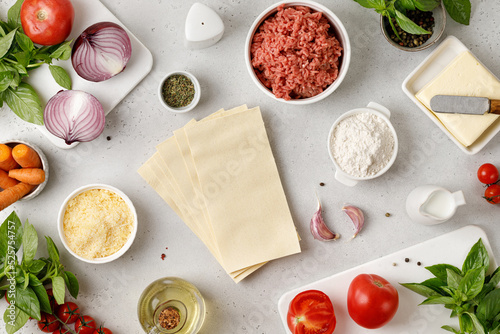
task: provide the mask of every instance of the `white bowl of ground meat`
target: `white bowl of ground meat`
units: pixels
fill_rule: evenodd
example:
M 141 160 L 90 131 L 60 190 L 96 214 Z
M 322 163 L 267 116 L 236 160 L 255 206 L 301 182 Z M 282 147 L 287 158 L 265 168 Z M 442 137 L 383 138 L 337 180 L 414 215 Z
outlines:
M 269 7 L 258 16 L 251 27 L 246 40 L 245 59 L 250 76 L 255 83 L 267 96 L 282 102 L 292 104 L 308 104 L 320 101 L 335 91 L 344 78 L 349 67 L 351 52 L 348 34 L 339 18 L 328 8 L 315 2 L 307 1 L 288 1 L 280 2 Z

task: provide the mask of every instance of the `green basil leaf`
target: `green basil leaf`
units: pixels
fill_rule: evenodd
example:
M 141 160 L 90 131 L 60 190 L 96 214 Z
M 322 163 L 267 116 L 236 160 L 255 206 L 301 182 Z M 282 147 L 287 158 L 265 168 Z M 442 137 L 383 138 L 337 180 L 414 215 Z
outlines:
M 465 332 L 469 333 L 472 332 L 473 328 L 473 325 L 472 320 L 467 314 L 463 313 L 462 313 L 458 315 L 459 319 L 459 324 L 461 329 L 465 334 Z
M 53 241 L 50 237 L 46 236 L 47 248 L 49 256 L 53 263 L 56 265 L 60 263 L 59 254 L 59 252 L 56 246 Z
M 79 291 L 79 285 L 78 281 L 76 277 L 72 272 L 66 271 L 64 272 L 66 277 L 67 278 L 66 283 L 68 290 L 73 298 L 77 298 Z
M 415 6 L 413 2 L 413 0 L 400 0 L 395 3 L 395 4 L 402 7 L 403 9 L 408 10 L 415 10 Z M 400 10 L 399 7 L 398 10 Z
M 28 83 L 21 82 L 16 90 L 10 88 L 5 91 L 5 101 L 12 111 L 22 119 L 28 122 L 40 125 L 43 125 L 43 112 L 40 100 L 33 88 Z
M 498 324 L 495 328 L 490 331 L 489 334 L 500 334 L 500 324 Z
M 71 79 L 69 75 L 64 68 L 54 65 L 49 65 L 49 68 L 52 75 L 55 81 L 62 87 L 66 89 L 71 90 Z
M 65 295 L 65 284 L 64 279 L 60 276 L 56 276 L 51 278 L 52 282 L 52 287 L 53 295 L 57 303 L 60 305 L 64 303 Z
M 5 329 L 7 334 L 13 334 L 23 327 L 28 321 L 30 316 L 18 308 L 13 306 L 9 306 L 6 310 L 3 318 L 5 325 Z M 11 311 L 13 307 L 13 315 Z
M 478 319 L 475 314 L 469 312 L 465 312 L 466 315 L 469 316 L 472 322 L 476 334 L 486 334 L 484 327 Z
M 470 0 L 442 0 L 446 10 L 452 19 L 459 23 L 466 25 L 469 25 L 470 20 L 471 8 L 471 4 Z
M 23 228 L 20 220 L 15 211 L 13 211 L 6 219 L 0 227 L 0 234 L 2 237 L 0 240 L 0 254 L 4 254 L 11 253 L 11 249 L 15 254 L 20 249 L 22 242 Z
M 476 313 L 479 319 L 486 321 L 492 321 L 500 312 L 500 288 L 492 291 L 483 298 L 480 302 L 477 308 Z
M 17 0 L 15 4 L 13 6 L 9 8 L 8 13 L 8 22 L 10 26 L 14 29 L 14 28 L 21 27 L 20 12 L 22 4 L 25 0 Z
M 450 326 L 446 325 L 442 326 L 441 328 L 450 332 L 452 332 L 456 334 L 460 334 L 460 332 Z
M 41 311 L 51 314 L 52 314 L 52 311 L 49 298 L 46 289 L 36 276 L 32 274 L 30 274 L 30 286 L 33 290 L 39 300 L 40 306 Z
M 0 37 L 0 58 L 3 58 L 7 53 L 11 47 L 17 30 L 13 30 L 6 35 L 2 37 Z
M 455 272 L 454 270 L 446 268 L 447 280 L 447 285 L 451 288 L 455 289 L 459 288 L 459 285 L 463 277 Z
M 482 289 L 484 284 L 485 272 L 484 268 L 477 268 L 475 269 L 469 270 L 460 283 L 459 288 L 470 300 L 480 293 Z
M 4 72 L 0 72 L 0 92 L 2 92 L 8 88 L 11 84 L 14 78 L 14 74 L 10 71 L 2 71 Z
M 441 295 L 433 289 L 420 283 L 401 283 L 399 284 L 425 297 L 437 296 Z
M 40 311 L 40 304 L 37 296 L 34 292 L 31 287 L 28 286 L 25 290 L 18 286 L 20 285 L 16 285 L 15 294 L 16 292 L 15 301 L 15 306 L 19 308 L 30 316 L 35 319 L 40 320 L 41 316 Z
M 34 50 L 34 45 L 32 41 L 28 36 L 23 33 L 19 31 L 17 31 L 15 38 L 17 43 L 22 50 L 29 53 L 30 52 Z
M 29 273 L 23 270 L 24 278 L 23 289 L 26 289 L 28 286 L 30 282 Z
M 383 0 L 353 0 L 355 1 L 362 6 L 366 8 L 383 9 L 386 7 L 385 1 Z
M 431 11 L 438 7 L 441 2 L 440 0 L 413 0 L 413 2 L 416 8 L 422 11 Z
M 30 263 L 28 268 L 29 272 L 35 275 L 39 274 L 44 268 L 46 264 L 44 261 L 40 260 L 35 260 Z
M 12 72 L 10 73 L 14 76 L 13 77 L 12 81 L 9 86 L 13 88 L 13 89 L 17 88 L 20 82 L 21 82 L 21 78 L 17 69 L 14 67 L 10 65 L 6 65 L 4 62 L 0 61 L 0 71 L 3 72 Z
M 479 239 L 472 247 L 469 252 L 464 262 L 462 267 L 462 271 L 464 274 L 471 270 L 482 267 L 487 268 L 489 267 L 489 256 L 487 251 L 481 239 Z
M 397 10 L 395 10 L 395 16 L 397 24 L 405 31 L 412 34 L 430 34 L 431 32 L 424 29 L 418 25 L 416 24 L 407 17 L 404 14 Z
M 29 263 L 34 260 L 37 251 L 38 245 L 38 236 L 36 231 L 34 227 L 27 220 L 24 226 L 24 231 L 22 239 L 23 245 L 23 262 Z
M 451 297 L 445 296 L 430 296 L 419 305 L 443 304 L 447 305 L 450 304 L 455 304 L 455 299 Z
M 59 44 L 57 48 L 50 54 L 50 58 L 58 59 L 63 60 L 67 60 L 70 58 L 72 50 L 70 45 L 72 41 L 66 41 L 60 44 Z

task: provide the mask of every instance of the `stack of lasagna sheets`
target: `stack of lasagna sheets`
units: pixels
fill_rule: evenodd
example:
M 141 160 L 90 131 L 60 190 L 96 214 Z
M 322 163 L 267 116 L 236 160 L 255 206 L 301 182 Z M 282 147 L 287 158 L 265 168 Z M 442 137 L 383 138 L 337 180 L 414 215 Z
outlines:
M 157 146 L 157 152 L 137 171 L 146 181 L 165 201 L 204 244 L 234 281 L 238 282 L 271 260 L 300 252 L 299 239 L 291 215 L 270 146 L 261 113 L 259 107 L 248 109 L 245 105 L 229 110 L 220 110 L 200 121 L 192 120 L 182 128 L 175 131 L 172 136 Z

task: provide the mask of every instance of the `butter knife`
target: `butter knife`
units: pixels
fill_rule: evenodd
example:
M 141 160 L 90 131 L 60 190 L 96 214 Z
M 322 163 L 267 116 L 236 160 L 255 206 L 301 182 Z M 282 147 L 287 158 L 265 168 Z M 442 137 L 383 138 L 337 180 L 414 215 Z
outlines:
M 430 104 L 432 111 L 442 113 L 476 114 L 481 115 L 487 113 L 500 114 L 500 100 L 493 100 L 483 97 L 456 96 L 448 95 L 436 95 L 430 99 Z

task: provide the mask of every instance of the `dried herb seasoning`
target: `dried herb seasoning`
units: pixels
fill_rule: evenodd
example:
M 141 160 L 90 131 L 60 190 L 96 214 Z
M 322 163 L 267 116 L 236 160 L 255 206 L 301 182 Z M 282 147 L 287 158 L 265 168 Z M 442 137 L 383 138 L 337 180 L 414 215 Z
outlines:
M 166 104 L 174 108 L 181 108 L 189 105 L 193 101 L 195 93 L 194 83 L 187 76 L 180 74 L 176 74 L 167 78 L 164 83 L 162 90 L 162 96 Z

